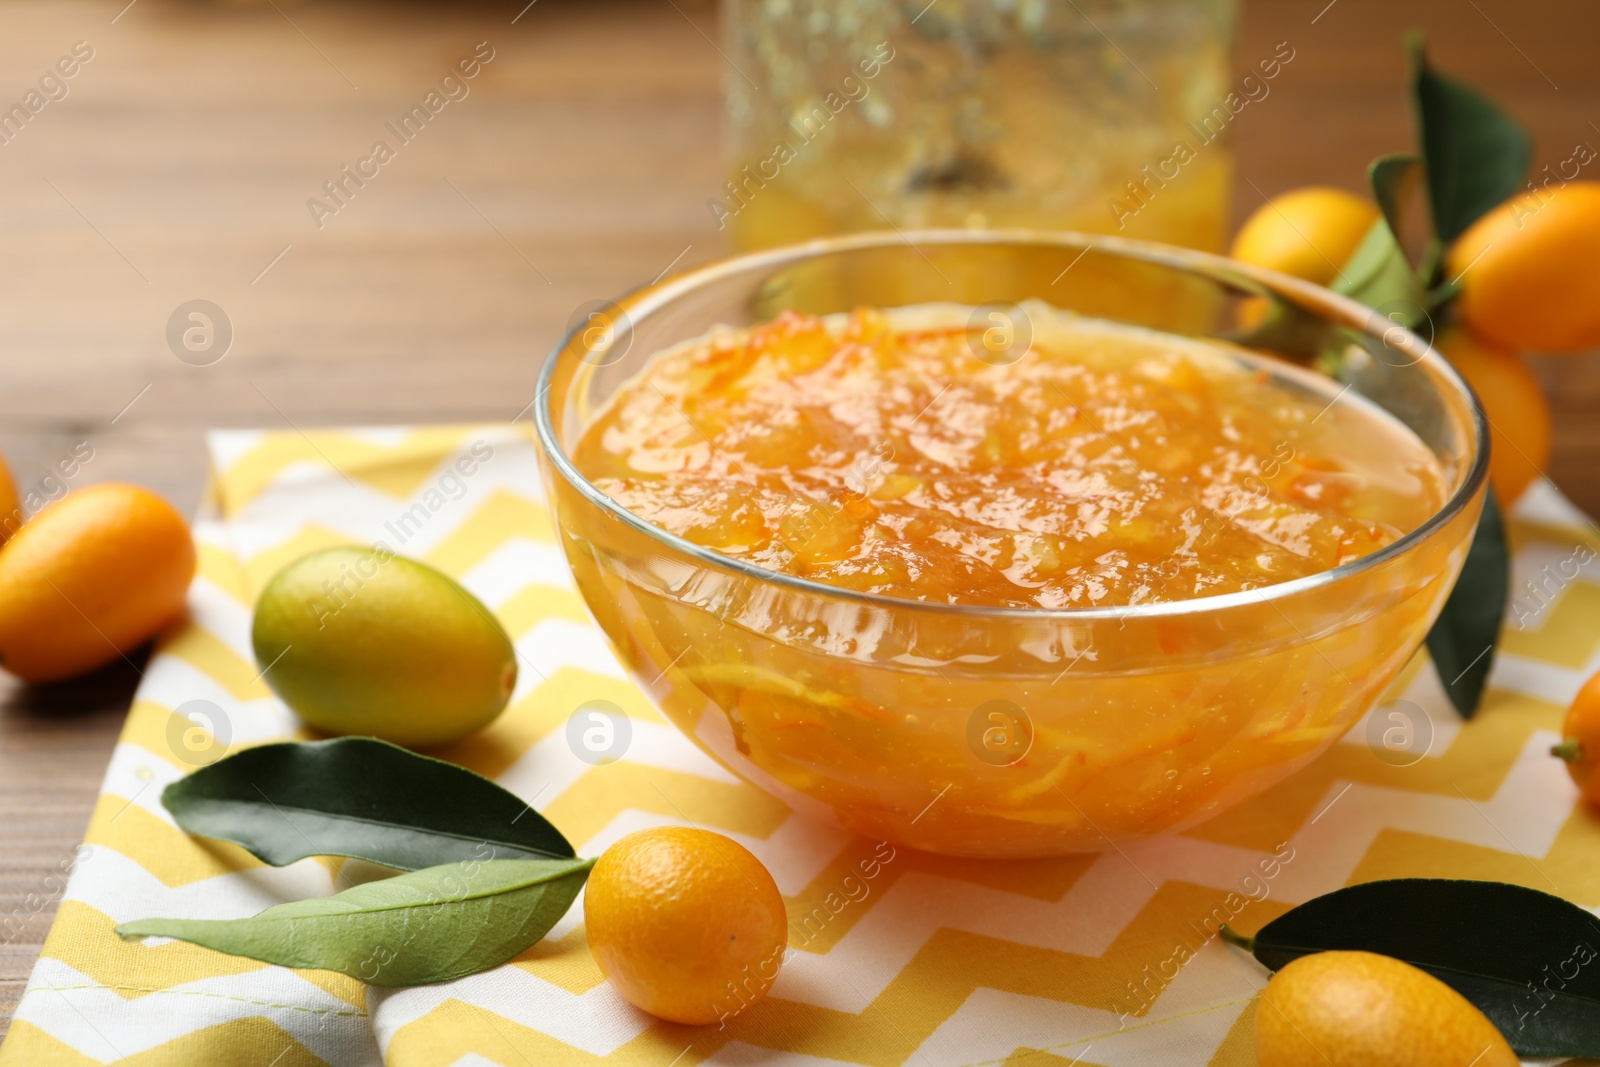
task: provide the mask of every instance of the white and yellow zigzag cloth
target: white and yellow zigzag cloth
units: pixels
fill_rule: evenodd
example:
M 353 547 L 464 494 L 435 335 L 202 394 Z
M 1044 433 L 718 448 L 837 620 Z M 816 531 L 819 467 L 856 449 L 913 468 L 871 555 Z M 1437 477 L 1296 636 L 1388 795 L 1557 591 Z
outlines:
M 1414 663 L 1385 704 L 1328 755 L 1266 795 L 1192 832 L 1100 855 L 1031 862 L 966 862 L 885 850 L 799 816 L 698 753 L 626 681 L 569 582 L 541 497 L 534 447 L 524 427 L 213 433 L 213 484 L 196 532 L 202 555 L 188 622 L 166 637 L 147 667 L 54 925 L 0 1052 L 0 1065 L 390 1065 L 394 1067 L 502 1067 L 597 1062 L 683 1067 L 702 1063 L 989 1067 L 1025 1059 L 1030 1067 L 1250 1064 L 1257 964 L 1209 935 L 1218 914 L 1251 931 L 1297 902 L 1353 882 L 1397 876 L 1456 876 L 1520 882 L 1593 908 L 1600 900 L 1600 819 L 1583 807 L 1561 764 L 1547 755 L 1570 695 L 1600 663 L 1600 535 L 1547 485 L 1536 486 L 1513 521 L 1521 626 L 1509 625 L 1486 706 L 1469 726 L 1454 716 L 1431 669 Z M 500 615 L 523 659 L 513 705 L 488 729 L 441 754 L 492 777 L 546 814 L 588 856 L 636 828 L 687 820 L 732 835 L 765 861 L 786 897 L 797 943 L 770 997 L 722 1029 L 661 1024 L 619 1000 L 591 962 L 576 906 L 543 943 L 499 969 L 444 985 L 382 991 L 332 973 L 271 967 L 178 942 L 122 943 L 113 925 L 144 916 L 239 917 L 283 901 L 334 892 L 338 860 L 268 868 L 234 846 L 185 836 L 158 802 L 162 787 L 227 748 L 298 736 L 296 721 L 262 684 L 247 640 L 254 595 L 278 567 L 317 547 L 378 540 L 457 576 Z M 580 705 L 599 698 L 620 705 L 633 720 L 632 742 L 621 762 L 591 767 L 567 748 L 566 721 Z M 1433 738 L 1427 755 L 1404 767 L 1373 748 L 1397 706 Z

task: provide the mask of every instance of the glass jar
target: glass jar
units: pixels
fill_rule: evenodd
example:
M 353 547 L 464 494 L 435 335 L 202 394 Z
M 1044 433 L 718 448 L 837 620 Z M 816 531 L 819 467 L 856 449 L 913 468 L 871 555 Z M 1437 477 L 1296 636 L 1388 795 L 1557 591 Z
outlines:
M 1230 92 L 1228 67 L 1237 0 L 723 0 L 726 116 L 731 156 L 729 181 L 708 208 L 737 249 L 753 249 L 842 232 L 888 228 L 1017 226 L 1119 234 L 1217 251 L 1224 244 L 1232 155 L 1219 138 L 1248 95 Z

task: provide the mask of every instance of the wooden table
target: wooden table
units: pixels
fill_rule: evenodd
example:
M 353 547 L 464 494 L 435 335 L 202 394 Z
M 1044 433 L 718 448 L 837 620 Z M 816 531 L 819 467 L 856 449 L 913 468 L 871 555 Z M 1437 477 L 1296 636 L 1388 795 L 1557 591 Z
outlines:
M 207 4 L 166 0 L 23 1 L 0 7 L 0 100 L 19 99 L 78 40 L 94 49 L 61 100 L 50 102 L 0 153 L 0 444 L 25 489 L 83 439 L 95 453 L 74 484 L 117 479 L 146 483 L 192 511 L 203 487 L 205 428 L 509 419 L 528 401 L 536 366 L 577 306 L 722 251 L 705 202 L 720 186 L 715 9 L 681 0 L 515 0 L 470 5 L 359 3 Z M 1411 145 L 1400 38 L 1409 26 L 1427 27 L 1437 61 L 1495 94 L 1537 133 L 1536 165 L 1565 159 L 1577 141 L 1600 144 L 1600 72 L 1590 55 L 1600 19 L 1585 0 L 1523 6 L 1498 0 L 1248 0 L 1237 49 L 1241 69 L 1288 40 L 1297 58 L 1235 125 L 1240 212 L 1272 192 L 1315 181 L 1360 188 L 1369 157 Z M 47 879 L 78 843 L 138 674 L 124 664 L 79 682 L 33 691 L 0 682 L 0 1010 L 8 1020 L 55 908 Z M 305 201 L 366 153 L 379 131 L 485 40 L 495 56 L 456 100 L 318 230 Z M 1600 421 L 1585 417 L 1600 399 L 1600 361 L 1585 356 L 1541 364 L 1557 403 L 1558 447 L 1549 473 L 1579 503 L 1600 514 Z M 174 308 L 199 297 L 222 306 L 236 334 L 220 362 L 194 367 L 173 357 L 164 334 Z

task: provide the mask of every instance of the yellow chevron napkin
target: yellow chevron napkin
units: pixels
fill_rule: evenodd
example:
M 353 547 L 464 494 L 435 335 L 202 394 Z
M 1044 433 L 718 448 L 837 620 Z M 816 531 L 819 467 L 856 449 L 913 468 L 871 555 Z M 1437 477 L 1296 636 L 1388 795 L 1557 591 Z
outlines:
M 1193 831 L 1102 854 L 1047 861 L 967 862 L 896 850 L 805 819 L 699 754 L 626 681 L 571 585 L 542 501 L 535 450 L 525 426 L 212 433 L 210 493 L 195 527 L 201 559 L 187 622 L 165 637 L 148 665 L 46 944 L 0 1050 L 0 1065 L 188 1065 L 474 1067 L 590 1063 L 688 1067 L 698 1063 L 947 1067 L 1249 1064 L 1258 965 L 1213 936 L 1222 919 L 1250 931 L 1298 902 L 1353 882 L 1400 876 L 1457 876 L 1512 881 L 1600 906 L 1600 818 L 1583 808 L 1561 764 L 1547 755 L 1567 700 L 1600 660 L 1600 532 L 1545 483 L 1535 487 L 1513 516 L 1516 594 L 1486 705 L 1470 726 L 1460 723 L 1428 665 L 1414 662 L 1381 705 L 1325 757 L 1265 795 Z M 113 925 L 144 916 L 239 917 L 287 900 L 333 892 L 340 861 L 311 859 L 271 869 L 234 846 L 185 836 L 158 802 L 165 784 L 237 747 L 298 736 L 296 721 L 261 682 L 247 639 L 255 594 L 278 567 L 320 546 L 378 540 L 456 576 L 498 613 L 517 644 L 523 670 L 510 709 L 488 729 L 441 754 L 492 777 L 540 809 L 588 856 L 638 827 L 688 821 L 732 835 L 765 861 L 788 901 L 793 950 L 770 997 L 723 1028 L 666 1025 L 628 1006 L 602 980 L 584 945 L 580 906 L 525 955 L 491 972 L 436 986 L 376 991 L 335 973 L 280 969 L 173 941 L 121 942 Z M 631 743 L 621 761 L 593 767 L 568 748 L 566 722 L 584 703 L 611 700 L 632 719 Z

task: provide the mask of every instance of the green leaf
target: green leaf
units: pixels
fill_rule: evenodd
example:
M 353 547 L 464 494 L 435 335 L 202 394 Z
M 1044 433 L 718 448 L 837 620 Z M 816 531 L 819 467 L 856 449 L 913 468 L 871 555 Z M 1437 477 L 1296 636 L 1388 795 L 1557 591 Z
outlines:
M 1368 178 L 1374 197 L 1391 229 L 1395 234 L 1404 234 L 1408 228 L 1411 194 L 1423 178 L 1424 170 L 1420 156 L 1409 153 L 1393 153 L 1377 157 L 1368 165 Z
M 180 826 L 191 833 L 234 842 L 269 864 L 281 866 L 312 855 L 353 857 L 404 870 L 417 870 L 456 860 L 498 858 L 573 858 L 575 850 L 559 831 L 512 793 L 469 770 L 371 738 L 349 737 L 317 742 L 269 744 L 247 749 L 211 764 L 166 787 L 161 800 Z
M 1495 882 L 1430 879 L 1401 879 L 1351 886 L 1311 900 L 1267 924 L 1253 939 L 1236 939 L 1274 972 L 1300 956 L 1328 950 L 1368 951 L 1404 960 L 1451 985 L 1487 1015 L 1523 1057 L 1600 1057 L 1600 920 L 1576 905 L 1533 889 Z
M 1332 330 L 1323 319 L 1273 292 L 1262 290 L 1253 295 L 1267 302 L 1267 311 L 1254 325 L 1224 334 L 1225 340 L 1261 351 L 1271 352 L 1286 359 L 1308 362 L 1319 356 L 1329 347 Z
M 1434 72 L 1427 62 L 1421 39 L 1412 41 L 1413 94 L 1418 116 L 1422 155 L 1425 162 L 1434 229 L 1442 243 L 1448 245 L 1482 215 L 1520 190 L 1531 158 L 1531 141 L 1526 131 L 1494 103 L 1467 86 Z
M 253 917 L 233 920 L 143 919 L 116 927 L 122 938 L 161 936 L 177 938 L 223 952 L 287 967 L 334 970 L 376 986 L 432 984 L 484 971 L 507 961 L 543 937 L 568 910 L 587 877 L 594 860 L 492 860 L 451 863 L 356 886 L 337 895 L 276 905 Z
M 1464 718 L 1471 718 L 1478 708 L 1495 655 L 1495 649 L 1510 589 L 1509 555 L 1502 518 L 1492 488 L 1486 491 L 1483 511 L 1460 576 L 1425 642 L 1451 702 Z
M 1368 180 L 1385 221 L 1411 266 L 1423 277 L 1436 265 L 1438 259 L 1437 242 L 1430 219 L 1418 219 L 1412 209 L 1420 200 L 1425 171 L 1420 157 L 1412 154 L 1390 154 L 1374 158 L 1368 169 Z
M 1387 222 L 1380 218 L 1372 226 L 1342 269 L 1332 289 L 1371 307 L 1381 317 L 1413 329 L 1428 319 L 1427 294 L 1420 278 L 1400 248 Z

